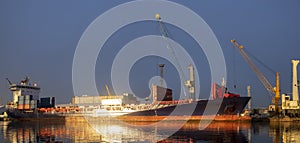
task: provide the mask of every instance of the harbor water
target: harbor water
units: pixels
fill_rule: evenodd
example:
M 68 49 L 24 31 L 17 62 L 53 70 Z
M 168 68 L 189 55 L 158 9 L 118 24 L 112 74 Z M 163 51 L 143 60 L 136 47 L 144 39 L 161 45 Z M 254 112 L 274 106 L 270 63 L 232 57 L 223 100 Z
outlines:
M 183 125 L 179 122 L 164 122 L 158 125 L 150 122 L 136 122 L 124 123 L 113 121 L 105 121 L 100 121 L 95 122 L 75 121 L 69 122 L 55 121 L 38 121 L 34 122 L 22 121 L 15 122 L 9 121 L 0 121 L 0 143 L 7 143 L 32 142 L 58 142 L 62 143 L 93 142 L 175 142 L 212 142 L 239 143 L 244 142 L 248 143 L 253 142 L 265 142 L 263 143 L 274 142 L 283 143 L 296 142 L 300 140 L 300 123 L 286 122 L 275 123 L 261 122 L 254 123 L 248 122 L 213 122 L 203 129 L 199 128 L 199 122 L 188 122 Z

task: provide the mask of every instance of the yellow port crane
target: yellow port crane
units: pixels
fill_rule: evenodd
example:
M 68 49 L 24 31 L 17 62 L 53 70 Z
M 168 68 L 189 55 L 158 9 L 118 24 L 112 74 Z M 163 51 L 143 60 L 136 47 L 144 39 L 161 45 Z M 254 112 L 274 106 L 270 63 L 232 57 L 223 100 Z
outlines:
M 234 38 L 231 42 L 239 51 L 242 56 L 245 60 L 247 62 L 258 77 L 259 79 L 267 90 L 272 93 L 275 94 L 275 98 L 274 102 L 275 106 L 275 112 L 278 113 L 279 111 L 278 104 L 279 106 L 280 94 L 280 87 L 279 74 L 280 73 L 276 72 L 276 86 L 274 89 L 273 87 L 270 83 L 262 73 L 256 66 L 252 61 L 245 51 L 244 50 L 244 46 L 237 43 L 235 39 Z
M 108 85 L 105 85 L 107 92 L 108 96 L 112 96 L 111 95 Z

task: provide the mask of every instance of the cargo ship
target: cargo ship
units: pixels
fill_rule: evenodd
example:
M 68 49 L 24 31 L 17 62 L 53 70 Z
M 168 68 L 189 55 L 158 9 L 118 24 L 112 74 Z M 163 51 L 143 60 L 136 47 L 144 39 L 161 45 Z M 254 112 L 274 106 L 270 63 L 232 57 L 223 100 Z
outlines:
M 185 100 L 165 100 L 153 101 L 152 105 L 156 105 L 151 108 L 147 110 L 145 110 L 129 113 L 118 117 L 118 119 L 129 121 L 149 121 L 172 120 L 216 120 L 220 121 L 231 120 L 250 120 L 250 117 L 241 117 L 240 115 L 250 99 L 250 97 L 241 97 L 240 95 L 227 92 L 221 92 L 226 89 L 214 83 L 212 87 L 216 87 L 212 94 L 211 99 L 201 99 L 195 100 L 191 99 Z M 165 88 L 158 86 L 154 87 L 162 91 Z M 155 96 L 163 96 L 159 93 L 156 93 Z M 171 90 L 170 88 L 166 90 Z
M 40 91 L 40 88 L 37 83 L 33 82 L 34 83 L 29 83 L 29 77 L 26 76 L 24 80 L 23 81 L 22 79 L 20 83 L 12 83 L 8 78 L 7 80 L 9 83 L 9 88 L 12 92 L 12 101 L 7 103 L 6 107 L 6 112 L 9 118 L 24 120 L 30 119 L 45 118 L 43 119 L 51 118 L 55 119 L 62 118 L 64 117 L 57 115 L 59 114 L 53 114 L 40 112 L 39 108 L 40 109 L 45 108 L 53 108 L 55 104 L 55 98 L 53 97 L 40 98 L 39 95 Z
M 48 98 L 43 103 L 43 99 L 39 99 L 40 86 L 39 88 L 36 83 L 30 84 L 27 77 L 18 84 L 13 84 L 8 80 L 10 85 L 10 89 L 13 93 L 13 101 L 7 105 L 7 113 L 10 117 L 18 119 L 44 119 L 61 118 L 79 116 L 102 117 L 113 116 L 123 120 L 136 121 L 155 121 L 164 119 L 168 116 L 170 120 L 184 120 L 189 119 L 198 120 L 206 118 L 212 118 L 222 120 L 240 120 L 239 116 L 250 99 L 250 97 L 240 97 L 240 95 L 227 92 L 225 85 L 220 86 L 217 84 L 213 84 L 212 89 L 212 94 L 210 99 L 204 99 L 200 100 L 195 98 L 195 89 L 194 68 L 191 64 L 188 68 L 189 68 L 190 79 L 183 84 L 188 87 L 189 97 L 185 99 L 174 100 L 172 90 L 163 85 L 163 72 L 164 64 L 159 64 L 161 80 L 161 85 L 152 85 L 151 93 L 149 97 L 153 101 L 141 103 L 134 95 L 126 93 L 122 95 L 110 95 L 109 90 L 107 96 L 74 96 L 72 100 L 72 104 L 61 105 L 57 105 Z M 161 19 L 160 15 L 156 14 L 156 18 L 160 27 L 163 39 L 169 38 L 164 23 Z M 167 40 L 166 41 L 167 47 L 171 50 L 173 50 Z M 178 60 L 175 54 L 173 54 L 174 58 Z M 85 101 L 91 100 L 91 102 L 87 102 Z
M 211 99 L 203 100 L 195 99 L 192 95 L 190 99 L 178 100 L 173 99 L 172 90 L 158 85 L 152 85 L 152 90 L 151 94 L 152 102 L 147 104 L 139 102 L 134 95 L 130 94 L 101 96 L 74 96 L 72 100 L 73 104 L 55 105 L 55 98 L 53 97 L 39 98 L 40 87 L 36 83 L 30 84 L 29 79 L 27 77 L 18 84 L 10 84 L 10 89 L 13 94 L 13 101 L 8 103 L 6 106 L 8 117 L 20 120 L 39 120 L 52 119 L 57 120 L 59 119 L 64 120 L 68 117 L 97 117 L 101 118 L 108 117 L 116 117 L 119 119 L 129 121 L 158 121 L 163 119 L 176 120 L 198 120 L 211 117 L 217 120 L 240 120 L 239 116 L 250 99 L 250 97 L 240 97 L 240 95 L 227 92 L 225 87 L 213 84 Z M 84 103 L 88 98 L 92 100 L 93 103 L 88 102 Z M 186 85 L 188 85 L 194 82 L 193 80 L 189 80 Z M 193 86 L 187 86 L 193 89 Z M 192 94 L 194 90 L 190 90 Z

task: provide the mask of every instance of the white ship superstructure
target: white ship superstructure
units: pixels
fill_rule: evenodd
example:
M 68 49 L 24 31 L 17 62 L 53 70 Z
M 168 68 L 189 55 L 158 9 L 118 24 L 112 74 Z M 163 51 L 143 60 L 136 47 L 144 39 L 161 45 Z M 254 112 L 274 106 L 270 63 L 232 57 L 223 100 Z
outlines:
M 32 100 L 39 100 L 40 87 L 36 84 L 38 83 L 29 83 L 29 78 L 27 77 L 19 83 L 17 84 L 13 84 L 8 80 L 10 84 L 10 86 L 9 88 L 12 92 L 13 99 L 12 100 L 13 104 L 17 105 L 18 101 L 19 96 L 32 96 Z

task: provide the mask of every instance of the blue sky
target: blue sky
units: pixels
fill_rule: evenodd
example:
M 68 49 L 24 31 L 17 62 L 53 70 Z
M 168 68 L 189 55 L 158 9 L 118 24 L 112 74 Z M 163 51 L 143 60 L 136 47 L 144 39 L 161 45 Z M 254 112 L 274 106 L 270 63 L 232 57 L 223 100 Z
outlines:
M 16 1 L 2 0 L 0 4 L 0 68 L 0 95 L 4 103 L 11 99 L 11 93 L 8 89 L 8 84 L 5 78 L 9 78 L 13 82 L 18 82 L 26 75 L 38 82 L 42 89 L 41 97 L 55 96 L 58 103 L 69 103 L 73 95 L 72 82 L 72 64 L 76 47 L 82 34 L 92 21 L 107 10 L 125 2 L 125 1 L 65 1 Z M 277 0 L 267 0 L 239 1 L 235 0 L 223 1 L 200 1 L 196 0 L 184 1 L 177 1 L 173 1 L 189 8 L 202 17 L 211 28 L 218 39 L 225 57 L 227 69 L 227 85 L 230 91 L 246 96 L 246 86 L 250 84 L 253 98 L 251 103 L 256 107 L 267 106 L 271 101 L 271 97 L 253 72 L 230 42 L 234 37 L 252 54 L 274 70 L 280 72 L 281 78 L 281 93 L 291 93 L 291 59 L 300 59 L 299 37 L 300 29 L 300 2 L 296 0 L 283 1 Z M 97 60 L 95 80 L 100 94 L 106 94 L 104 84 L 111 85 L 108 72 L 114 56 L 129 41 L 137 37 L 150 34 L 159 35 L 159 30 L 155 22 L 146 21 L 129 25 L 116 32 L 106 43 Z M 142 59 L 135 64 L 130 73 L 130 84 L 135 93 L 142 96 L 149 94 L 148 84 L 149 78 L 159 74 L 157 63 L 166 63 L 166 82 L 173 88 L 175 93 L 179 92 L 179 78 L 174 66 L 164 59 L 154 56 L 150 56 Z M 192 55 L 198 67 L 201 87 L 200 97 L 206 98 L 209 93 L 210 79 L 209 68 L 204 52 L 194 47 L 199 47 L 187 33 L 172 25 L 167 25 L 168 30 L 171 34 L 172 39 L 182 44 L 188 53 Z M 275 80 L 275 75 L 267 70 L 263 66 L 256 63 L 261 70 L 274 86 Z

